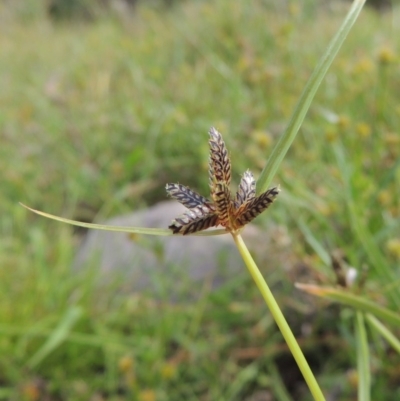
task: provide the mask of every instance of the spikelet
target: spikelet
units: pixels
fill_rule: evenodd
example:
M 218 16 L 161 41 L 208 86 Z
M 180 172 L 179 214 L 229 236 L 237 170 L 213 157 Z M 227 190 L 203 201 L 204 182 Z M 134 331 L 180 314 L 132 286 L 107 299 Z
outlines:
M 254 199 L 256 191 L 256 184 L 252 173 L 248 169 L 243 175 L 240 182 L 236 196 L 234 204 L 236 209 L 240 207 L 243 204 L 253 199 Z
M 219 220 L 219 224 L 223 225 L 225 227 L 229 227 L 230 223 L 230 219 L 233 211 L 233 206 L 232 204 L 230 191 L 228 186 L 223 182 L 219 182 L 215 184 L 215 191 L 212 195 Z
M 280 190 L 278 187 L 273 187 L 268 190 L 262 194 L 253 199 L 246 203 L 241 205 L 236 211 L 235 216 L 235 229 L 240 228 L 249 223 L 256 217 L 269 207 L 274 201 Z
M 196 207 L 202 208 L 205 212 L 207 210 L 208 212 L 216 210 L 211 201 L 200 195 L 186 186 L 179 184 L 167 184 L 166 187 L 167 194 L 172 198 L 176 200 L 189 209 L 198 208 Z
M 231 177 L 231 165 L 229 156 L 224 142 L 220 133 L 216 129 L 212 127 L 209 132 L 210 137 L 209 142 L 210 149 L 209 168 L 209 181 L 211 193 L 213 193 L 216 182 L 225 182 L 228 187 L 230 185 Z
M 218 216 L 215 214 L 208 214 L 204 213 L 202 209 L 196 208 L 189 210 L 182 215 L 173 220 L 169 227 L 173 232 L 173 234 L 180 234 L 185 235 L 194 233 L 218 225 Z

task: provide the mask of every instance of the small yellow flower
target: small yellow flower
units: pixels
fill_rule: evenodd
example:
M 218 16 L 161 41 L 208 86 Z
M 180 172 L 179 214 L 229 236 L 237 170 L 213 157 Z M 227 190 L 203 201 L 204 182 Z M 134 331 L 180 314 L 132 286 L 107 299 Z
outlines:
M 277 33 L 278 38 L 281 37 L 285 38 L 293 31 L 294 27 L 293 23 L 285 22 L 280 27 Z
M 391 203 L 392 199 L 392 193 L 388 190 L 383 190 L 379 192 L 378 196 L 378 200 L 382 207 L 383 206 L 387 206 Z
M 247 145 L 246 149 L 244 153 L 248 159 L 253 160 L 257 159 L 260 155 L 260 151 L 259 147 L 255 144 L 252 144 L 248 146 Z
M 153 390 L 149 389 L 145 390 L 143 390 L 139 393 L 138 398 L 139 401 L 156 401 L 156 394 Z
M 316 210 L 322 215 L 324 216 L 328 216 L 332 214 L 332 211 L 330 207 L 327 203 L 320 201 L 322 202 L 318 202 L 315 206 L 316 206 Z
M 252 59 L 246 55 L 244 56 L 239 58 L 236 65 L 238 71 L 241 73 L 245 72 L 251 65 L 252 61 Z
M 271 145 L 272 141 L 271 135 L 267 132 L 256 130 L 251 135 L 251 136 L 256 144 L 257 145 L 262 149 L 266 149 L 267 148 Z
M 400 133 L 386 133 L 384 136 L 384 140 L 386 145 L 390 147 L 391 146 L 400 146 Z
M 176 375 L 177 369 L 176 364 L 170 362 L 166 362 L 161 369 L 161 376 L 166 379 L 170 379 L 175 377 Z
M 294 17 L 298 16 L 300 14 L 301 10 L 301 9 L 298 3 L 290 3 L 288 9 L 290 15 Z
M 368 124 L 364 122 L 361 122 L 356 125 L 356 131 L 359 136 L 365 138 L 370 136 L 371 134 L 371 128 Z
M 371 59 L 367 58 L 363 58 L 360 60 L 354 65 L 353 70 L 355 74 L 357 74 L 368 73 L 372 71 L 374 67 L 374 65 Z
M 336 130 L 331 128 L 325 131 L 325 137 L 328 142 L 331 143 L 335 142 L 337 140 L 338 134 Z
M 348 116 L 344 115 L 340 115 L 337 123 L 338 125 L 341 129 L 345 129 L 349 127 L 350 123 L 350 120 Z
M 398 259 L 400 260 L 400 238 L 395 238 L 391 239 L 387 242 L 386 247 L 389 252 Z
M 395 54 L 392 49 L 387 46 L 385 46 L 380 49 L 378 53 L 378 60 L 381 64 L 386 65 L 391 63 L 395 61 L 396 57 L 395 58 Z
M 126 373 L 132 371 L 134 366 L 134 362 L 131 356 L 123 356 L 118 362 L 118 367 L 121 372 Z
M 351 369 L 346 372 L 347 379 L 352 388 L 356 389 L 358 385 L 359 379 L 358 373 L 357 370 L 353 369 Z

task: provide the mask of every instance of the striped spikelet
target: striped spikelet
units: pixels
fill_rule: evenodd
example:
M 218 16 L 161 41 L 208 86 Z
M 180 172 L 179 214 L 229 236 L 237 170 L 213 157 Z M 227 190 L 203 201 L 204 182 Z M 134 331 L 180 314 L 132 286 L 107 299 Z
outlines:
M 216 210 L 219 220 L 219 224 L 223 226 L 228 228 L 230 224 L 231 219 L 233 215 L 233 205 L 231 200 L 231 196 L 229 188 L 224 182 L 218 182 L 215 186 L 215 190 L 212 195 Z
M 172 198 L 176 200 L 189 209 L 197 208 L 198 207 L 206 209 L 207 207 L 210 211 L 215 210 L 215 208 L 211 201 L 200 195 L 191 189 L 183 185 L 179 184 L 167 184 L 166 187 L 167 194 Z
M 258 196 L 241 205 L 235 212 L 235 228 L 238 229 L 244 226 L 249 223 L 271 205 L 280 191 L 280 189 L 276 187 L 270 189 Z
M 173 232 L 175 234 L 180 234 L 185 235 L 190 234 L 207 229 L 208 228 L 216 226 L 218 218 L 217 214 L 206 214 L 200 209 L 196 208 L 190 210 L 186 212 L 182 215 L 174 220 L 169 227 Z
M 209 164 L 209 181 L 210 185 L 211 193 L 213 193 L 215 188 L 216 183 L 220 182 L 220 183 L 224 182 L 229 187 L 231 180 L 231 164 L 227 149 L 223 140 L 222 136 L 216 129 L 212 127 L 209 132 L 210 139 L 209 140 L 210 153 Z
M 239 208 L 243 204 L 253 199 L 254 199 L 256 191 L 256 184 L 252 173 L 248 169 L 243 175 L 241 180 L 236 194 L 235 203 L 235 209 Z

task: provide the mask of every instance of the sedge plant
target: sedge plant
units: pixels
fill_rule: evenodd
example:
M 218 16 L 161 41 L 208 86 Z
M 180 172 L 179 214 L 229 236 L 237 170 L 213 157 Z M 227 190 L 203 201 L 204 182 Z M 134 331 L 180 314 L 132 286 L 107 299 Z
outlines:
M 189 209 L 185 214 L 175 219 L 168 229 L 160 228 L 124 227 L 85 223 L 67 219 L 29 208 L 28 209 L 42 216 L 77 226 L 95 229 L 161 236 L 178 235 L 218 235 L 230 233 L 250 273 L 261 293 L 303 375 L 315 401 L 324 401 L 325 397 L 300 348 L 292 332 L 273 295 L 241 236 L 241 232 L 245 225 L 271 205 L 279 192 L 279 187 L 268 188 L 282 161 L 296 136 L 319 86 L 331 64 L 363 7 L 365 0 L 354 0 L 343 22 L 319 62 L 304 89 L 286 128 L 269 157 L 267 162 L 257 182 L 258 195 L 256 191 L 256 184 L 252 174 L 248 171 L 244 173 L 237 193 L 233 198 L 229 190 L 230 176 L 230 159 L 221 135 L 214 129 L 210 129 L 210 178 L 211 200 L 206 199 L 185 186 L 176 184 L 167 184 L 167 191 L 170 196 L 184 204 Z M 358 328 L 363 327 L 364 318 L 360 314 Z M 215 226 L 222 226 L 224 229 L 205 230 Z M 361 330 L 361 337 L 365 337 Z

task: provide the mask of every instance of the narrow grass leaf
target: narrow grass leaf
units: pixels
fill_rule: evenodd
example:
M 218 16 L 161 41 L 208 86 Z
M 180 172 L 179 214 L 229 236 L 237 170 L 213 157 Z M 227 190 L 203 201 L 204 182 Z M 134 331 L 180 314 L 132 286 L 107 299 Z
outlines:
M 345 156 L 343 148 L 336 146 L 333 149 L 337 160 L 337 164 L 340 169 L 342 177 L 345 182 L 345 194 L 350 226 L 361 247 L 363 247 L 365 253 L 368 257 L 369 262 L 372 266 L 378 275 L 385 278 L 389 282 L 396 281 L 398 278 L 395 271 L 390 267 L 377 242 L 366 223 L 364 217 L 361 213 L 353 194 L 353 190 L 351 181 L 351 167 Z M 399 290 L 388 293 L 390 297 L 396 306 L 400 307 L 400 291 Z
M 309 227 L 306 224 L 299 214 L 295 214 L 297 215 L 292 217 L 297 218 L 297 223 L 307 242 L 312 248 L 322 261 L 327 265 L 331 265 L 331 259 L 329 253 L 325 250 L 323 246 L 313 234 Z
M 400 341 L 385 325 L 380 322 L 377 318 L 370 314 L 366 314 L 366 319 L 372 328 L 378 332 L 400 355 Z
M 90 223 L 86 223 L 64 218 L 40 211 L 36 210 L 25 205 L 20 203 L 23 207 L 37 214 L 53 220 L 59 221 L 65 223 L 76 226 L 94 229 L 111 231 L 131 233 L 150 235 L 159 236 L 171 236 L 173 233 L 168 229 L 151 228 L 141 227 L 133 227 L 115 226 L 105 225 Z M 208 236 L 226 234 L 227 232 L 223 229 L 217 229 L 215 230 L 207 231 L 193 234 L 193 235 L 204 236 Z
M 271 377 L 271 386 L 275 395 L 276 395 L 277 400 L 282 401 L 293 401 L 293 399 L 286 388 L 283 381 L 280 373 L 276 366 L 276 365 L 273 361 L 269 361 L 267 364 L 267 370 Z
M 350 9 L 341 26 L 331 41 L 306 85 L 302 93 L 285 131 L 273 150 L 257 182 L 258 189 L 258 193 L 266 192 L 283 159 L 296 136 L 314 97 L 317 90 L 335 57 L 356 20 L 366 0 L 354 0 Z
M 356 336 L 357 360 L 358 382 L 358 401 L 370 401 L 370 366 L 369 349 L 363 313 L 357 311 L 356 318 L 355 330 Z
M 260 372 L 258 362 L 254 362 L 241 370 L 232 383 L 229 388 L 228 395 L 223 400 L 232 400 L 237 398 L 243 390 L 245 388 L 253 381 L 257 378 Z
M 351 306 L 358 310 L 366 312 L 378 317 L 393 325 L 400 327 L 400 315 L 390 310 L 379 305 L 375 302 L 370 301 L 363 297 L 352 294 L 347 291 L 329 287 L 323 287 L 315 285 L 296 283 L 295 286 L 301 290 L 314 295 L 329 299 L 333 301 L 339 302 L 345 305 Z
M 51 334 L 48 339 L 44 344 L 32 357 L 27 363 L 28 367 L 32 369 L 39 364 L 53 351 L 65 341 L 71 331 L 73 327 L 82 315 L 83 311 L 80 307 L 74 306 L 67 310 L 67 311 L 58 325 Z
M 101 347 L 106 341 L 108 347 L 112 347 L 115 349 L 127 349 L 132 347 L 132 342 L 129 340 L 125 340 L 120 338 L 108 336 L 106 338 L 92 334 L 76 333 L 70 332 L 65 341 L 76 344 L 93 347 Z M 0 333 L 5 335 L 20 336 L 28 334 L 31 337 L 50 337 L 55 331 L 38 328 L 34 329 L 22 326 L 8 325 L 0 324 Z

